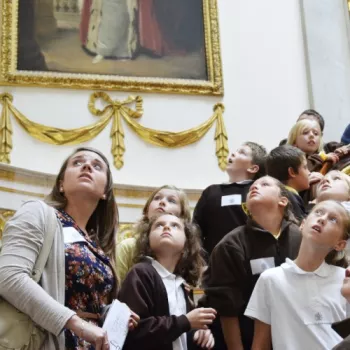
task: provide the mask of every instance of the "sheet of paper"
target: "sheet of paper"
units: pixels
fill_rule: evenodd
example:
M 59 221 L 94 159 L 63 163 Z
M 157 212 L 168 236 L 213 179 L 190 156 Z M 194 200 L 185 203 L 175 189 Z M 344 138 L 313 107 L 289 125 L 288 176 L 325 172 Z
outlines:
M 131 313 L 127 305 L 117 300 L 114 300 L 103 325 L 103 329 L 107 332 L 111 350 L 122 350 L 128 331 L 128 325 Z

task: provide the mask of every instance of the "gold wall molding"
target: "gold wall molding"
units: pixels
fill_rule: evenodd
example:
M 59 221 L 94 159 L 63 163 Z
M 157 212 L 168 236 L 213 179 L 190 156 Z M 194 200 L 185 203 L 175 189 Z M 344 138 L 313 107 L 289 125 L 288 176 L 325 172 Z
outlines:
M 183 147 L 199 141 L 216 122 L 215 138 L 216 146 L 216 154 L 220 169 L 225 170 L 227 162 L 228 150 L 227 134 L 223 119 L 224 105 L 220 103 L 215 104 L 213 116 L 205 122 L 196 127 L 179 132 L 162 131 L 145 127 L 136 121 L 143 115 L 143 99 L 139 96 L 130 96 L 123 101 L 113 100 L 106 92 L 95 92 L 90 97 L 88 105 L 89 111 L 95 116 L 101 118 L 95 123 L 81 128 L 69 129 L 56 128 L 37 123 L 30 120 L 13 105 L 13 96 L 8 93 L 0 94 L 0 102 L 2 106 L 0 125 L 0 162 L 10 163 L 10 154 L 13 146 L 12 141 L 12 129 L 10 115 L 12 115 L 22 128 L 31 136 L 43 142 L 58 145 L 70 145 L 79 144 L 90 140 L 97 136 L 107 125 L 112 118 L 112 126 L 110 135 L 112 142 L 111 152 L 114 159 L 114 164 L 117 169 L 121 169 L 124 164 L 123 156 L 126 150 L 124 139 L 125 135 L 122 121 L 126 122 L 133 132 L 146 142 L 160 147 L 173 148 Z M 106 105 L 103 109 L 98 109 L 95 105 L 98 100 Z M 129 105 L 135 106 L 133 110 Z
M 7 221 L 14 215 L 15 211 L 7 209 L 0 209 L 0 240 L 1 240 L 4 227 Z
M 18 184 L 35 186 L 50 190 L 53 187 L 56 177 L 55 175 L 48 174 L 31 171 L 31 170 L 16 168 L 9 165 L 0 163 L 0 180 L 8 182 L 12 184 Z M 116 197 L 130 198 L 135 199 L 147 199 L 157 187 L 147 187 L 118 184 L 114 184 L 114 193 Z M 185 191 L 190 201 L 197 201 L 201 193 L 201 190 L 185 189 Z M 35 197 L 37 193 L 31 192 Z M 27 191 L 29 196 L 30 191 Z

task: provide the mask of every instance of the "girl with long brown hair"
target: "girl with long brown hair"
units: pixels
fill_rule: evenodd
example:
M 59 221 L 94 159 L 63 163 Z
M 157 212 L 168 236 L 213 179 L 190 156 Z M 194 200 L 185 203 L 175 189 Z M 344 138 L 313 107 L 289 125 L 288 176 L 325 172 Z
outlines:
M 194 286 L 198 283 L 204 263 L 198 228 L 190 222 L 170 214 L 160 213 L 158 217 L 154 217 L 148 222 L 141 223 L 138 227 L 139 233 L 136 252 L 139 262 L 128 273 L 121 287 L 119 299 L 140 315 L 140 326 L 128 335 L 124 346 L 125 350 L 141 349 L 148 350 L 170 350 L 177 349 L 186 350 L 192 347 L 193 342 L 204 348 L 211 349 L 214 345 L 214 340 L 206 325 L 211 324 L 217 312 L 210 308 L 201 308 L 190 311 L 191 307 L 187 291 L 184 286 L 186 282 Z M 197 331 L 188 333 L 192 329 Z

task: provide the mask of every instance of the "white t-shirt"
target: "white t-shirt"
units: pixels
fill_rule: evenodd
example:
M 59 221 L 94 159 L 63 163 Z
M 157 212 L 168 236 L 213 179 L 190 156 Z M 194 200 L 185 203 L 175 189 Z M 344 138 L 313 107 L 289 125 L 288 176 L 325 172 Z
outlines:
M 318 269 L 312 272 L 307 272 L 301 269 L 290 259 L 286 259 L 286 262 L 279 267 L 270 269 L 262 273 L 256 285 L 244 315 L 271 325 L 273 350 L 330 350 L 343 339 L 330 327 L 332 323 L 346 318 L 347 301 L 340 292 L 345 275 L 345 269 L 323 263 Z
M 167 292 L 168 301 L 169 305 L 169 309 L 170 315 L 180 316 L 187 314 L 185 294 L 182 285 L 185 282 L 183 278 L 175 275 L 168 271 L 165 267 L 155 260 L 149 257 L 152 261 L 152 265 L 161 277 Z M 187 350 L 187 335 L 188 334 L 184 333 L 173 342 L 173 350 Z

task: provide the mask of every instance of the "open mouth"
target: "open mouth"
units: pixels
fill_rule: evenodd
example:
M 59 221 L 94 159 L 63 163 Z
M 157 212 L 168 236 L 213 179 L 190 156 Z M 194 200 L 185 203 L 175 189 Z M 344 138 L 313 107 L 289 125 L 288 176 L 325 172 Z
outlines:
M 313 230 L 319 233 L 321 233 L 321 227 L 318 225 L 313 225 L 312 228 Z
M 85 173 L 85 174 L 80 175 L 79 178 L 86 178 L 90 180 L 92 180 L 92 177 L 88 174 Z
M 254 196 L 259 194 L 259 192 L 257 191 L 252 191 L 249 196 L 250 198 Z
M 327 184 L 321 186 L 321 190 L 325 190 L 330 188 L 331 186 Z

